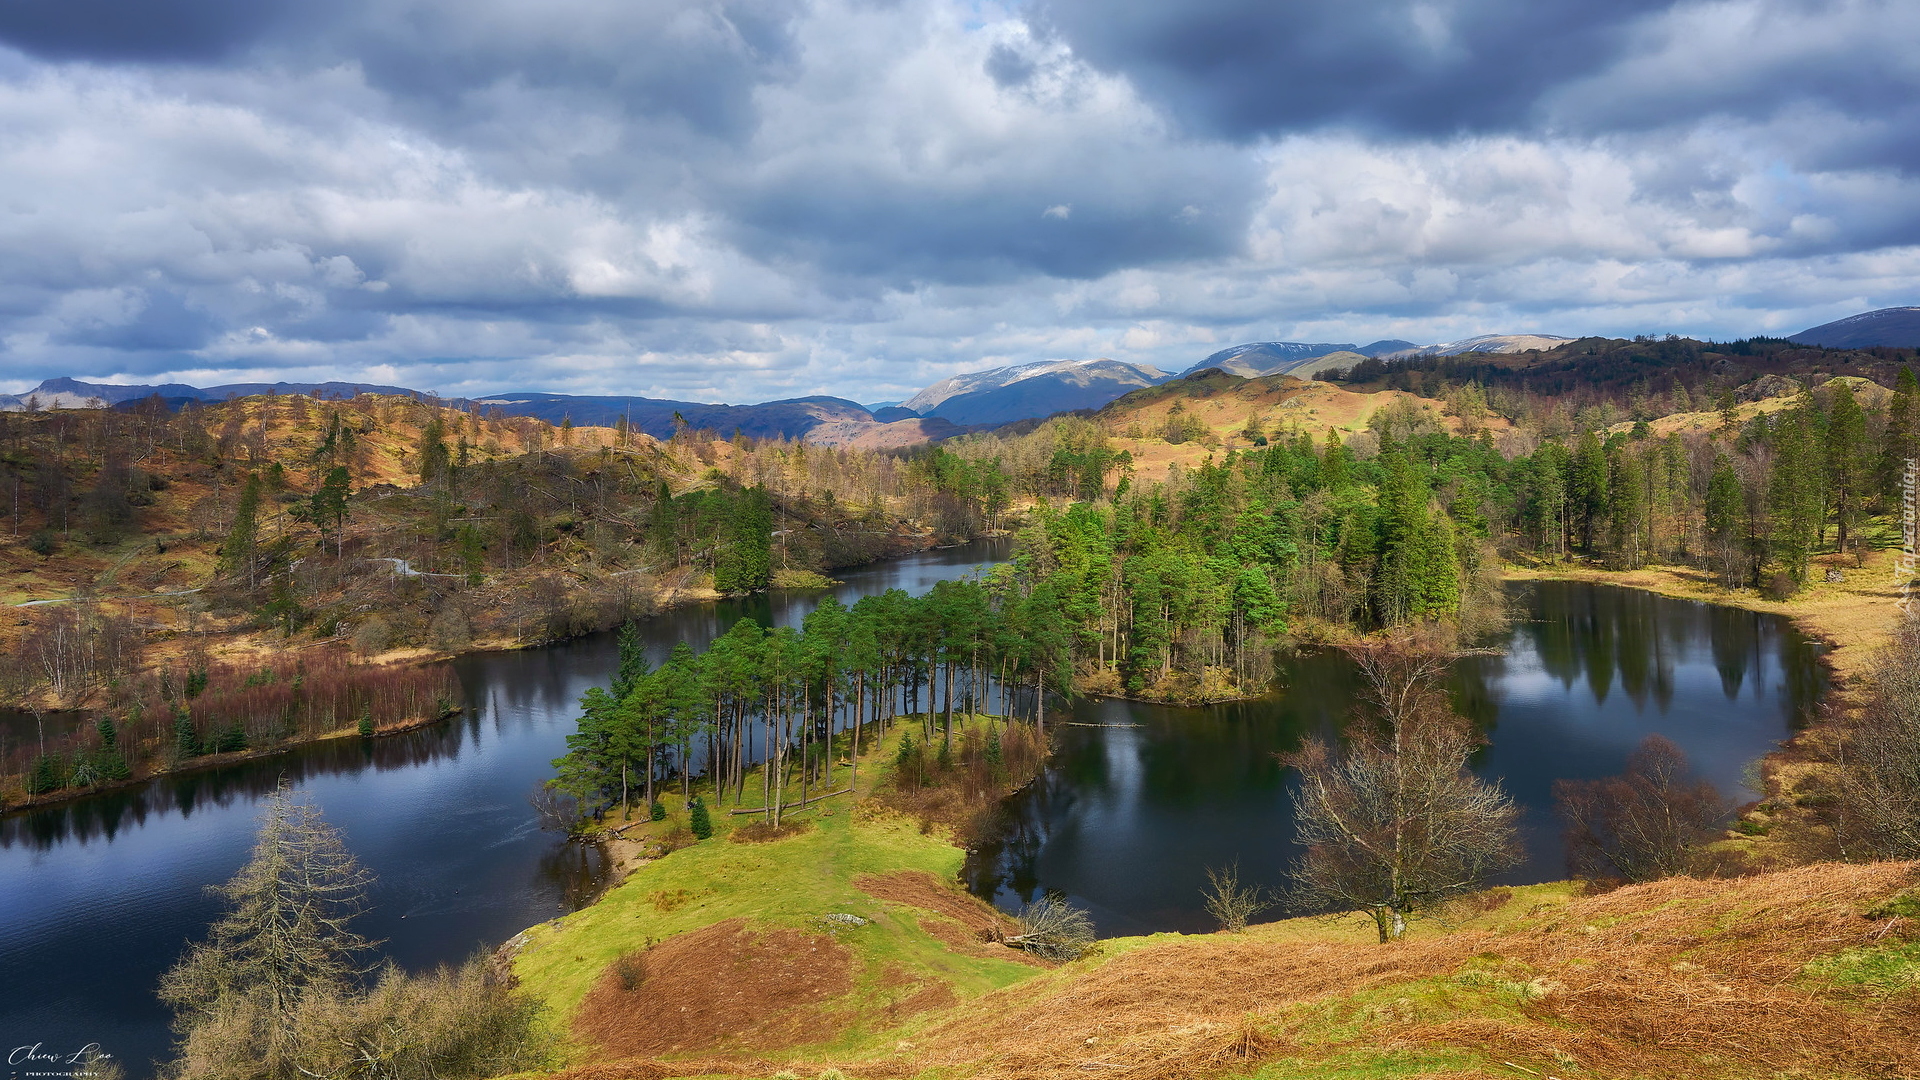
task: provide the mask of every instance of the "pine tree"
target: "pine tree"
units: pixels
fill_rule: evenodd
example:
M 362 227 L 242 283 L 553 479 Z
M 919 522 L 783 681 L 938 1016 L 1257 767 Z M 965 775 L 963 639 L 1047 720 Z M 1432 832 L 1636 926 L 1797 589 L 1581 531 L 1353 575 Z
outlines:
M 204 752 L 189 711 L 182 705 L 176 703 L 174 707 L 175 714 L 174 731 L 176 752 L 179 757 L 186 758 L 198 756 Z
M 1843 553 L 1847 550 L 1850 535 L 1865 497 L 1868 484 L 1865 427 L 1864 417 L 1851 387 L 1839 379 L 1832 383 L 1825 441 L 1827 466 L 1826 489 L 1837 531 L 1837 549 Z
M 428 485 L 438 484 L 446 478 L 450 470 L 451 458 L 445 439 L 445 424 L 437 412 L 423 428 L 418 445 L 418 474 L 422 483 Z
M 700 796 L 693 796 L 690 805 L 690 829 L 695 837 L 700 840 L 709 839 L 713 834 L 713 826 L 708 809 Z
M 262 485 L 258 475 L 250 473 L 244 483 L 236 504 L 232 527 L 220 550 L 219 571 L 222 576 L 241 581 L 250 589 L 255 583 L 256 554 L 258 535 L 258 513 L 262 490 Z
M 1916 427 L 1920 423 L 1920 382 L 1911 368 L 1903 366 L 1896 377 L 1894 395 L 1889 403 L 1879 473 L 1880 489 L 1884 497 L 1897 503 L 1903 496 L 1902 486 L 1909 462 L 1920 453 L 1916 441 Z
M 1321 463 L 1321 478 L 1323 486 L 1328 490 L 1339 490 L 1349 482 L 1350 474 L 1350 466 L 1349 455 L 1342 443 L 1337 431 L 1330 428 L 1325 439 L 1324 453 Z
M 1605 449 L 1596 435 L 1590 431 L 1582 435 L 1576 446 L 1570 465 L 1569 494 L 1573 512 L 1573 520 L 1580 534 L 1582 551 L 1593 552 L 1596 531 L 1608 508 L 1608 467 Z
M 1803 405 L 1785 412 L 1772 430 L 1773 468 L 1768 491 L 1768 505 L 1772 520 L 1772 546 L 1784 569 L 1796 581 L 1804 582 L 1822 520 L 1821 465 L 1813 439 L 1808 409 Z
M 350 493 L 350 474 L 345 466 L 335 466 L 328 473 L 321 484 L 312 495 L 310 506 L 312 521 L 324 532 L 330 529 L 335 533 L 337 555 L 343 551 L 344 524 L 348 516 L 348 500 Z
M 769 498 L 764 490 L 756 487 L 741 492 L 734 501 L 726 528 L 726 538 L 715 555 L 714 588 L 722 592 L 744 592 L 765 588 L 770 581 L 772 569 L 771 543 L 773 519 Z
M 1732 587 L 1745 575 L 1736 572 L 1741 548 L 1740 529 L 1744 514 L 1744 496 L 1739 479 L 1730 461 L 1722 454 L 1716 460 L 1706 495 L 1704 513 L 1710 557 L 1716 567 L 1723 586 Z

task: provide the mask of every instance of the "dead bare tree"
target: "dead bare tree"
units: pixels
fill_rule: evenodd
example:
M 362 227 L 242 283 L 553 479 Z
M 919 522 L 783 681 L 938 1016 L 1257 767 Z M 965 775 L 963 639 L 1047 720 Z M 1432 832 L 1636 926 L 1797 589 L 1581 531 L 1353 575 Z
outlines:
M 1221 868 L 1206 867 L 1208 884 L 1202 891 L 1205 908 L 1225 932 L 1236 933 L 1244 931 L 1252 917 L 1273 905 L 1265 889 L 1254 885 L 1244 885 L 1239 878 L 1238 862 Z
M 1095 926 L 1085 911 L 1049 897 L 1043 897 L 1025 907 L 1020 916 L 1021 933 L 1003 939 L 1005 944 L 1019 948 L 1047 959 L 1066 961 L 1079 958 L 1091 947 L 1096 938 Z
M 1304 909 L 1366 912 L 1376 923 L 1381 943 L 1401 938 L 1414 914 L 1479 888 L 1487 875 L 1518 864 L 1517 808 L 1499 786 L 1475 778 L 1466 766 L 1480 740 L 1448 709 L 1439 682 L 1451 654 L 1414 634 L 1401 634 L 1353 648 L 1375 716 L 1355 718 L 1344 752 L 1315 739 L 1280 759 L 1301 774 L 1294 802 L 1297 835 L 1308 851 L 1291 869 L 1293 905 Z
M 1835 833 L 1848 857 L 1920 858 L 1920 620 L 1904 619 L 1868 681 L 1872 691 L 1865 705 L 1843 730 L 1834 757 L 1838 798 L 1834 819 Z
M 1649 735 L 1630 756 L 1624 774 L 1592 780 L 1558 780 L 1554 785 L 1556 808 L 1565 823 L 1569 872 L 1582 877 L 1620 877 L 1636 883 L 1684 873 L 1693 863 L 1700 847 L 1713 839 L 1732 810 L 1731 802 L 1707 780 L 1689 780 L 1687 758 L 1677 745 L 1659 735 Z

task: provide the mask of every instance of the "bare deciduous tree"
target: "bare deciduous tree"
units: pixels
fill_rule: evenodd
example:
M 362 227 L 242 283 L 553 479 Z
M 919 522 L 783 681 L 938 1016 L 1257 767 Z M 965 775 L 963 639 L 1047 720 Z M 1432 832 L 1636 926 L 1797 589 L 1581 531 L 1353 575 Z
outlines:
M 373 946 L 347 927 L 362 906 L 368 878 L 312 804 L 296 799 L 284 785 L 268 799 L 253 857 L 232 880 L 214 890 L 230 902 L 231 911 L 163 979 L 160 996 L 177 1009 L 178 1056 L 165 1075 L 198 1080 L 469 1080 L 525 1071 L 545 1063 L 552 1043 L 540 1024 L 538 1003 L 503 983 L 484 954 L 459 967 L 413 977 L 387 964 L 369 989 L 363 989 L 360 956 Z
M 1839 795 L 1835 830 L 1845 853 L 1890 858 L 1920 858 L 1920 621 L 1905 618 L 1877 664 L 1868 701 L 1842 733 L 1835 759 Z
M 1351 649 L 1376 712 L 1375 723 L 1356 719 L 1344 753 L 1316 739 L 1280 759 L 1301 774 L 1294 801 L 1297 836 L 1308 850 L 1292 869 L 1292 901 L 1302 908 L 1366 912 L 1375 920 L 1382 943 L 1400 938 L 1413 914 L 1478 888 L 1487 875 L 1517 864 L 1521 857 L 1516 830 L 1517 808 L 1500 787 L 1474 777 L 1466 765 L 1479 740 L 1448 709 L 1438 683 L 1450 654 L 1416 635 L 1402 634 Z
M 1732 809 L 1729 800 L 1708 780 L 1687 780 L 1688 760 L 1678 746 L 1660 735 L 1650 735 L 1628 759 L 1625 774 L 1593 780 L 1559 780 L 1553 785 L 1557 811 L 1565 822 L 1569 871 L 1579 877 L 1618 876 L 1637 883 L 1685 872 L 1689 868 L 1699 847 L 1713 839 Z
M 1253 916 L 1272 905 L 1265 890 L 1258 886 L 1241 884 L 1238 863 L 1219 868 L 1206 867 L 1208 885 L 1202 890 L 1205 909 L 1219 924 L 1222 930 L 1232 933 L 1243 932 Z
M 363 971 L 356 959 L 373 946 L 350 929 L 349 922 L 362 910 L 369 876 L 345 849 L 338 832 L 323 820 L 318 809 L 283 785 L 266 800 L 258 839 L 249 862 L 229 882 L 211 889 L 228 902 L 230 911 L 212 926 L 207 941 L 195 944 L 163 978 L 159 996 L 176 1010 L 184 1058 L 196 1039 L 219 1037 L 243 1022 L 264 1055 L 277 1056 L 291 1040 L 294 1006 L 310 987 L 336 991 L 348 987 Z

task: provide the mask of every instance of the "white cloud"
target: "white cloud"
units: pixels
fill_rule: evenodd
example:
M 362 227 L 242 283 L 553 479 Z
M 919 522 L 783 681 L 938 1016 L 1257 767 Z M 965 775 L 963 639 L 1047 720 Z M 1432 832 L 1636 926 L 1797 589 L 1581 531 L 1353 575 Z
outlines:
M 1885 83 L 1916 80 L 1907 6 L 1846 0 L 1816 18 L 1784 0 L 1681 5 L 1632 24 L 1636 49 L 1543 95 L 1540 127 L 1417 138 L 1320 125 L 1237 143 L 1190 134 L 1126 74 L 1089 67 L 1063 38 L 1029 29 L 1019 9 L 942 0 L 637 6 L 580 1 L 562 11 L 492 0 L 478 8 L 419 3 L 218 66 L 57 63 L 14 56 L 0 66 L 0 386 L 16 389 L 53 374 L 157 378 L 376 377 L 456 394 L 530 388 L 747 401 L 827 391 L 868 401 L 902 394 L 961 369 L 1100 354 L 1175 369 L 1236 340 L 1442 340 L 1499 331 L 1744 334 L 1789 331 L 1869 306 L 1920 300 L 1920 204 L 1908 102 L 1862 103 L 1849 63 Z M 1425 49 L 1466 47 L 1446 8 L 1426 7 Z M 1803 93 L 1775 92 L 1799 69 Z

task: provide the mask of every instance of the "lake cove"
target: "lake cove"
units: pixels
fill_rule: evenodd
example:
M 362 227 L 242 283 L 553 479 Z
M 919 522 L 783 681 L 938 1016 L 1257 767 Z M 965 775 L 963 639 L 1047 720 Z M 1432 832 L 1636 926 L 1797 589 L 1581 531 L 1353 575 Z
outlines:
M 1296 854 L 1286 772 L 1274 758 L 1310 735 L 1331 736 L 1355 706 L 1353 666 L 1338 651 L 1314 649 L 1284 662 L 1275 694 L 1198 709 L 1115 700 L 1081 701 L 1054 733 L 1054 758 L 1042 779 L 1009 801 L 1003 836 L 971 853 L 964 872 L 969 889 L 1010 911 L 1048 891 L 1089 909 L 1106 935 L 1212 929 L 1200 902 L 1206 867 L 1239 862 L 1244 879 L 1276 887 Z M 1564 854 L 1552 808 L 1552 781 L 1618 774 L 1633 748 L 1648 734 L 1664 734 L 1687 753 L 1695 770 L 1741 801 L 1758 796 L 1743 786 L 1750 765 L 1793 734 L 1825 691 L 1819 648 L 1782 617 L 1585 582 L 1545 581 L 1510 585 L 1516 618 L 1497 655 L 1468 657 L 1456 664 L 1450 687 L 1455 706 L 1490 740 L 1473 763 L 1481 777 L 1499 780 L 1521 805 L 1528 862 L 1502 879 L 1510 884 L 1564 878 Z

